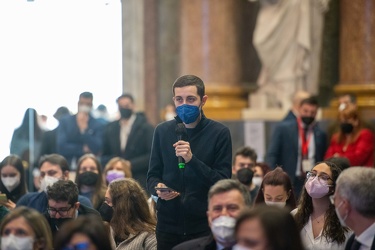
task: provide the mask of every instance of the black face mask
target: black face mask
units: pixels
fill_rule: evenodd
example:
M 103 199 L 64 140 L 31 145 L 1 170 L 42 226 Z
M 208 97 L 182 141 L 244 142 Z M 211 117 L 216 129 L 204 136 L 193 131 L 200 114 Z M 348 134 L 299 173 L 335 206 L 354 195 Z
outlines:
M 304 116 L 306 117 L 301 117 L 302 122 L 306 125 L 308 126 L 314 122 L 315 118 L 314 117 Z
M 68 221 L 73 220 L 73 218 L 50 218 L 50 222 L 52 226 L 56 228 L 58 231 L 64 223 Z
M 352 132 L 354 128 L 352 124 L 350 123 L 342 123 L 340 124 L 340 128 L 342 132 L 342 133 L 347 134 L 353 133 Z
M 78 175 L 78 179 L 79 183 L 88 186 L 94 186 L 96 183 L 98 179 L 99 175 L 96 173 L 89 171 L 87 171 Z
M 105 221 L 110 222 L 112 218 L 113 214 L 113 207 L 109 206 L 106 202 L 103 202 L 101 206 L 98 211 L 99 211 L 100 214 L 104 222 Z
M 132 109 L 126 108 L 121 108 L 119 109 L 121 116 L 121 118 L 126 119 L 127 119 L 131 116 L 133 112 Z

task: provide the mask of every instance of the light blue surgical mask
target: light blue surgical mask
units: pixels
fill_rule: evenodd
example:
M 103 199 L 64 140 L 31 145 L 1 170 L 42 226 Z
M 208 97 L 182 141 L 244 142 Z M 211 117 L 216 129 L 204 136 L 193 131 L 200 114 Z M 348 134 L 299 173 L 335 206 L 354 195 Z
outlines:
M 198 106 L 184 104 L 180 106 L 179 105 L 176 109 L 176 112 L 179 117 L 185 124 L 189 124 L 195 122 L 200 114 L 200 111 Z

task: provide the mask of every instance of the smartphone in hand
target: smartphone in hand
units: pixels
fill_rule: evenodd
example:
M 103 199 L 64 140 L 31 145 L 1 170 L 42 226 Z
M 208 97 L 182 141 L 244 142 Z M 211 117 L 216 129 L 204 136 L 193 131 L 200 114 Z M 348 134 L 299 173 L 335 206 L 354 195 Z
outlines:
M 8 201 L 6 194 L 0 193 L 0 201 L 1 201 L 5 202 Z
M 168 187 L 155 187 L 155 190 L 157 190 L 161 192 L 173 192 L 174 190 Z

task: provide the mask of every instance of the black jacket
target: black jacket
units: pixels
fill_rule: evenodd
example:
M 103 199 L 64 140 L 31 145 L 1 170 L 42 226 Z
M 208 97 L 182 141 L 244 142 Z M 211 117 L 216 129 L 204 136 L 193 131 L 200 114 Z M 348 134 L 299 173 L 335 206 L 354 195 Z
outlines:
M 119 120 L 107 124 L 104 130 L 103 140 L 102 157 L 101 156 L 103 168 L 112 157 L 121 157 L 131 162 L 133 178 L 137 180 L 143 187 L 146 187 L 146 179 L 150 155 L 152 141 L 152 137 L 154 129 L 152 125 L 148 123 L 146 118 L 143 113 L 137 113 L 128 138 L 126 146 L 124 151 L 121 151 L 120 140 L 120 124 Z

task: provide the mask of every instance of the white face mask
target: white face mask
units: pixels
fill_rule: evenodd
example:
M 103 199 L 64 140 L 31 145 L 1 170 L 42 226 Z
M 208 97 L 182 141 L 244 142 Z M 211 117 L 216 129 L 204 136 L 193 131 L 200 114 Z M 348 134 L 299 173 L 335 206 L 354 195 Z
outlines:
M 222 244 L 226 243 L 233 244 L 235 243 L 235 240 L 234 229 L 236 221 L 235 218 L 234 218 L 227 216 L 220 216 L 212 221 L 211 226 L 211 230 L 215 238 L 218 243 Z
M 251 248 L 245 247 L 237 244 L 233 246 L 232 249 L 233 250 L 251 250 Z
M 347 213 L 344 217 L 345 218 L 341 217 L 341 216 L 339 212 L 339 209 L 342 204 L 343 204 L 343 200 L 336 208 L 335 206 L 335 211 L 338 218 L 340 222 L 341 226 L 346 227 L 348 226 L 346 225 L 345 220 L 347 219 L 348 215 Z
M 40 190 L 46 192 L 47 192 L 47 187 L 51 186 L 59 180 L 61 179 L 58 178 L 49 176 L 45 176 L 41 181 L 41 183 Z
M 1 237 L 1 249 L 4 250 L 33 250 L 34 240 L 31 236 L 23 237 L 19 237 L 12 234 L 9 234 L 11 235 Z
M 86 105 L 79 105 L 78 108 L 78 112 L 85 113 L 90 113 L 92 109 L 90 106 Z
M 1 177 L 1 180 L 6 189 L 10 192 L 14 190 L 20 183 L 20 177 L 21 176 L 17 175 L 14 177 Z
M 259 176 L 255 176 L 254 178 L 253 176 L 252 183 L 260 187 L 262 182 L 263 178 Z
M 265 200 L 266 205 L 269 206 L 273 206 L 277 207 L 282 208 L 286 206 L 286 201 L 279 202 L 267 201 Z

